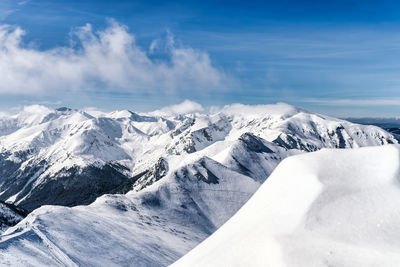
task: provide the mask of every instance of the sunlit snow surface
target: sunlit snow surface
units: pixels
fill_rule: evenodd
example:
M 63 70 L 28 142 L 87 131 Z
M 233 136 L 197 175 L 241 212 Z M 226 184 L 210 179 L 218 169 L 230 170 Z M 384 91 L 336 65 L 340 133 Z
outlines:
M 396 145 L 379 147 L 363 148 L 352 150 L 327 150 L 291 157 L 284 160 L 250 200 L 231 219 L 209 238 L 172 266 L 180 266 L 400 266 L 400 188 L 399 159 L 400 147 Z

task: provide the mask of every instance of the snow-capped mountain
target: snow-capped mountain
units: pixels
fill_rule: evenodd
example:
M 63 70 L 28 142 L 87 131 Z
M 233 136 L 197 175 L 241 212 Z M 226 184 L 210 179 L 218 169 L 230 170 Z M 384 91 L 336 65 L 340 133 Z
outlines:
M 147 152 L 143 150 L 151 137 L 165 131 L 164 127 L 172 127 L 170 123 L 161 119 L 142 117 L 129 112 L 112 113 L 101 117 L 94 117 L 85 112 L 65 109 L 50 110 L 34 123 L 28 124 L 16 124 L 19 128 L 10 134 L 0 137 L 0 164 L 2 173 L 0 179 L 0 198 L 17 204 L 31 210 L 45 204 L 73 205 L 90 203 L 98 196 L 121 185 L 131 177 L 132 166 L 136 158 Z M 18 115 L 15 121 L 20 121 Z
M 24 220 L 1 236 L 0 249 L 0 262 L 27 265 L 129 265 L 132 261 L 137 265 L 163 266 L 173 262 L 211 234 L 235 213 L 252 195 L 284 158 L 293 155 L 325 148 L 349 148 L 398 143 L 393 135 L 375 126 L 364 126 L 312 113 L 284 104 L 257 106 L 234 104 L 214 113 L 174 114 L 155 112 L 144 114 L 122 111 L 107 113 L 66 109 L 52 110 L 48 109 L 35 119 L 20 119 L 20 114 L 2 120 L 17 125 L 0 137 L 1 165 L 0 198 L 32 210 L 45 204 L 52 204 L 72 206 L 90 203 L 103 193 L 110 193 L 99 198 L 91 205 L 71 208 L 51 206 L 44 206 L 34 211 Z M 96 257 L 101 252 L 102 258 Z
M 225 224 L 210 237 L 186 255 L 172 266 L 307 266 L 400 266 L 400 242 L 398 238 L 400 231 L 400 214 L 397 209 L 400 203 L 399 170 L 400 147 L 396 145 L 390 146 L 361 148 L 354 150 L 325 150 L 291 157 L 283 161 L 249 201 Z
M 267 141 L 279 147 L 289 150 L 314 151 L 324 147 L 348 148 L 369 145 L 377 145 L 397 142 L 394 136 L 376 127 L 359 125 L 315 114 L 284 104 L 266 106 L 255 106 L 231 105 L 214 114 L 203 114 L 177 115 L 165 118 L 157 115 L 138 114 L 128 111 L 92 114 L 82 111 L 65 108 L 53 110 L 42 107 L 30 107 L 15 116 L 0 119 L 0 171 L 0 199 L 17 204 L 27 209 L 32 210 L 45 204 L 52 204 L 72 206 L 82 204 L 89 204 L 102 194 L 112 191 L 126 183 L 139 190 L 159 179 L 149 173 L 143 177 L 139 175 L 152 169 L 162 157 L 166 166 L 171 159 L 180 162 L 179 158 L 185 158 L 190 154 L 201 154 L 214 156 L 243 174 L 257 176 L 259 181 L 264 181 L 268 174 L 247 165 L 253 161 L 244 164 L 234 154 L 244 149 L 230 147 L 236 140 L 242 140 L 242 143 Z M 247 145 L 245 154 L 250 151 Z M 267 160 L 268 164 L 274 164 Z

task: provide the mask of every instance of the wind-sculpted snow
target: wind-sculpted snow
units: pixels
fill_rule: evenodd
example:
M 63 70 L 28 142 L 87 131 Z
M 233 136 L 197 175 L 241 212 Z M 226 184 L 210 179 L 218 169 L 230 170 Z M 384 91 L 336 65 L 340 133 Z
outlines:
M 399 163 L 400 147 L 396 145 L 352 150 L 327 150 L 291 157 L 283 161 L 249 201 L 224 225 L 210 237 L 172 266 L 331 266 L 400 266 L 400 213 L 398 209 L 400 202 L 400 172 Z
M 65 108 L 54 110 L 37 107 L 38 115 L 29 108 L 19 114 L 0 119 L 0 123 L 11 123 L 13 130 L 0 136 L 0 199 L 20 206 L 32 212 L 27 218 L 1 236 L 0 247 L 0 263 L 9 263 L 15 265 L 76 265 L 91 266 L 130 265 L 161 266 L 172 263 L 210 235 L 232 216 L 252 195 L 283 159 L 290 156 L 323 148 L 348 148 L 397 143 L 393 135 L 377 127 L 359 125 L 309 112 L 284 104 L 257 106 L 247 106 L 236 104 L 224 108 L 216 113 L 170 114 L 164 111 L 141 114 L 128 111 L 118 111 L 107 113 L 92 110 L 82 111 Z M 81 206 L 70 208 L 45 205 Z

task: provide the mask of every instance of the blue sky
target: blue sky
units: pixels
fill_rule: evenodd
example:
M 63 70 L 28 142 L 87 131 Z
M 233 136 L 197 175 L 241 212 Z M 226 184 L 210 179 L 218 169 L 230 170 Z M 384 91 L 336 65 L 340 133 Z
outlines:
M 2 0 L 0 4 L 0 69 L 0 109 L 39 103 L 55 106 L 65 105 L 77 108 L 91 106 L 107 109 L 128 109 L 144 111 L 190 99 L 206 106 L 221 105 L 237 102 L 255 104 L 285 102 L 319 112 L 342 117 L 357 116 L 400 116 L 400 4 L 395 1 L 167 1 L 46 1 L 40 0 L 20 1 Z

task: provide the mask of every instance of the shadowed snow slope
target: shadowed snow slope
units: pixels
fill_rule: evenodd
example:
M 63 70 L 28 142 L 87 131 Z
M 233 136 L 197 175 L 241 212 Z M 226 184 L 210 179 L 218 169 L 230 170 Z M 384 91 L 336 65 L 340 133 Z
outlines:
M 400 192 L 399 157 L 400 147 L 395 144 L 381 147 L 371 147 L 352 150 L 326 150 L 289 157 L 283 161 L 249 201 L 225 224 L 210 237 L 173 265 L 174 267 L 183 266 L 315 266 L 400 266 Z

